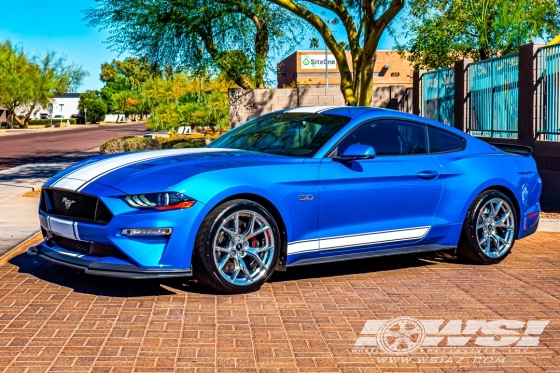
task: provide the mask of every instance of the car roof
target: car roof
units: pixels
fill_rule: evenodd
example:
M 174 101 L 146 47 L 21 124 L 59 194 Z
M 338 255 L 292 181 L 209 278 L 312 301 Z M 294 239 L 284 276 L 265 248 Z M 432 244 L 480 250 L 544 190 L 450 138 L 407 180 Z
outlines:
M 283 113 L 311 113 L 342 116 L 350 118 L 355 118 L 363 115 L 372 117 L 383 116 L 408 117 L 417 119 L 420 117 L 410 114 L 390 109 L 362 106 L 304 106 L 284 110 Z
M 372 113 L 379 110 L 384 110 L 382 109 L 369 107 L 359 106 L 304 106 L 285 110 L 284 113 L 317 113 L 342 116 L 352 118 L 368 113 Z
M 397 119 L 419 121 L 454 133 L 462 137 L 466 137 L 466 133 L 447 125 L 428 118 L 396 110 L 381 108 L 361 106 L 306 106 L 283 110 L 284 113 L 313 113 L 342 116 L 353 119 L 358 117 L 358 120 L 365 119 L 372 119 L 378 117 L 391 117 Z

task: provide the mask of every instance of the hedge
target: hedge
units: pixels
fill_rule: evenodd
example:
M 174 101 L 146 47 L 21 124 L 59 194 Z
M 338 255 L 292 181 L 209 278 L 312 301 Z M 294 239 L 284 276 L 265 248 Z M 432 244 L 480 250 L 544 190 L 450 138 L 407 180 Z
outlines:
M 154 139 L 150 138 L 140 137 L 128 136 L 108 141 L 100 147 L 100 154 L 107 154 L 145 150 L 155 150 L 177 148 L 197 148 L 205 146 L 205 141 L 202 139 L 185 138 L 185 136 L 177 136 L 168 138 L 158 137 Z
M 51 123 L 51 119 L 34 119 L 29 121 L 29 125 L 50 125 Z M 77 119 L 75 118 L 63 118 L 62 120 L 63 124 L 66 124 L 68 120 L 70 124 L 77 124 Z M 54 118 L 56 119 L 52 119 L 52 122 L 54 126 L 56 123 L 60 123 L 60 118 Z

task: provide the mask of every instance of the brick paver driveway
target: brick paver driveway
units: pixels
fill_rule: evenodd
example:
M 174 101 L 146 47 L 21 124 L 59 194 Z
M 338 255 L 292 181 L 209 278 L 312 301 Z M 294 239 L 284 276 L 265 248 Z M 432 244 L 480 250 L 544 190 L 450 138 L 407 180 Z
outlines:
M 487 267 L 464 264 L 455 259 L 431 255 L 405 256 L 294 268 L 285 273 L 278 274 L 259 291 L 243 296 L 228 296 L 209 294 L 192 282 L 180 280 L 151 281 L 128 281 L 90 276 L 22 254 L 0 267 L 0 371 L 11 372 L 132 372 L 214 372 L 257 372 L 300 371 L 304 372 L 449 371 L 553 371 L 560 372 L 560 234 L 539 233 L 517 243 L 513 254 L 501 265 Z M 389 355 L 373 350 L 364 352 L 353 347 L 367 320 L 387 320 L 401 315 L 419 319 L 470 320 L 551 320 L 541 336 L 539 346 L 513 350 L 504 348 L 477 348 L 471 338 L 464 348 L 416 351 L 406 355 Z

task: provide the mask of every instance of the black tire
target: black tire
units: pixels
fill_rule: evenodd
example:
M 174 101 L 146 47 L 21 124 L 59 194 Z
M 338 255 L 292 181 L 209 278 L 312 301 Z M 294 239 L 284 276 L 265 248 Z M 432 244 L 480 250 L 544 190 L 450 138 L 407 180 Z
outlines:
M 206 286 L 223 293 L 232 294 L 246 293 L 259 289 L 272 275 L 277 264 L 281 245 L 281 239 L 276 221 L 266 208 L 255 202 L 248 200 L 233 200 L 224 203 L 213 209 L 203 221 L 197 235 L 193 257 L 193 273 L 198 282 Z M 215 254 L 213 246 L 214 240 L 221 240 L 219 246 L 233 244 L 234 247 L 239 247 L 230 235 L 226 234 L 220 227 L 228 218 L 237 213 L 246 214 L 247 210 L 256 213 L 267 222 L 271 230 L 261 234 L 274 242 L 271 254 L 263 254 L 270 263 L 266 271 L 259 271 L 259 277 L 247 284 L 235 284 L 225 278 L 228 273 L 221 272 L 218 268 L 217 260 L 226 259 L 226 264 L 234 273 L 240 259 L 244 261 L 246 268 L 252 269 L 251 264 L 257 265 L 254 257 L 242 252 L 242 248 L 236 252 L 236 258 L 231 257 L 229 253 L 225 254 L 220 253 Z M 217 259 L 216 255 L 228 255 L 229 259 L 221 257 Z M 240 220 L 238 232 L 242 231 L 241 220 Z M 245 222 L 245 230 L 250 223 Z M 256 241 L 258 236 L 250 240 Z
M 488 265 L 500 263 L 503 260 L 510 254 L 513 248 L 518 231 L 518 219 L 514 204 L 508 196 L 501 192 L 496 190 L 487 190 L 477 196 L 471 205 L 466 215 L 461 234 L 458 247 L 458 255 L 463 258 L 475 263 Z M 511 240 L 508 248 L 504 250 L 503 254 L 492 256 L 488 255 L 479 242 L 482 238 L 481 233 L 485 234 L 486 230 L 493 233 L 492 228 L 499 233 L 506 232 L 506 228 L 497 228 L 489 223 L 485 228 L 481 228 L 477 231 L 477 222 L 480 216 L 482 209 L 486 207 L 490 200 L 500 200 L 505 202 L 504 206 L 508 206 L 510 213 L 513 218 L 513 233 L 509 233 Z M 495 248 L 497 241 L 501 246 L 501 241 L 498 241 L 490 239 L 491 243 Z M 483 243 L 486 247 L 487 242 Z

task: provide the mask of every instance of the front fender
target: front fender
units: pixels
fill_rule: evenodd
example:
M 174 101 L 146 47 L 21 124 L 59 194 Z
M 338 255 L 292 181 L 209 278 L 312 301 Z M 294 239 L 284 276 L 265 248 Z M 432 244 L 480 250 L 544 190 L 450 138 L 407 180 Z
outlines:
M 287 165 L 269 165 L 265 167 L 251 167 L 210 172 L 205 173 L 191 177 L 173 188 L 206 205 L 212 210 L 225 200 L 233 198 L 237 195 L 244 195 L 251 194 L 267 200 L 276 208 L 282 219 L 286 228 L 288 242 L 311 239 L 318 239 L 318 198 L 304 201 L 298 199 L 300 195 L 310 195 L 318 197 L 318 180 L 319 162 L 304 162 Z

